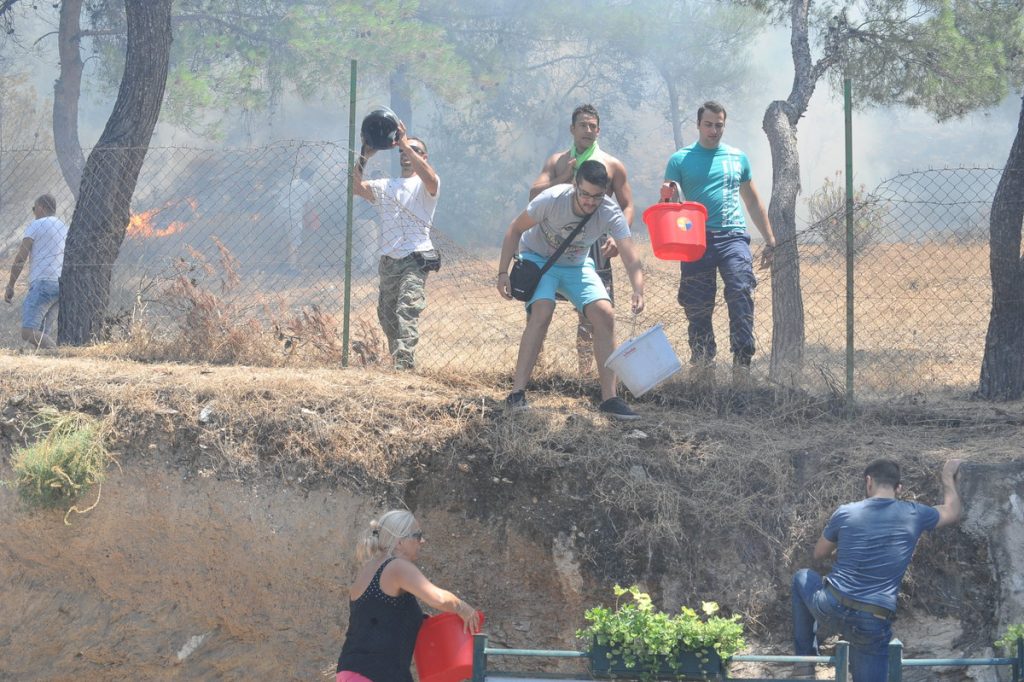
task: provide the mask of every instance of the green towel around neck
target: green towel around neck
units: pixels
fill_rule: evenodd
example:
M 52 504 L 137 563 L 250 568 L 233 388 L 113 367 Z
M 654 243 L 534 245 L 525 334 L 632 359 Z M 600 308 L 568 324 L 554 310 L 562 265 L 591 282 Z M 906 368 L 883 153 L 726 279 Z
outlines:
M 574 178 L 581 165 L 592 157 L 598 150 L 598 142 L 596 141 L 587 149 L 581 153 L 577 152 L 575 144 L 571 146 L 569 151 L 572 159 L 576 161 L 574 169 Z

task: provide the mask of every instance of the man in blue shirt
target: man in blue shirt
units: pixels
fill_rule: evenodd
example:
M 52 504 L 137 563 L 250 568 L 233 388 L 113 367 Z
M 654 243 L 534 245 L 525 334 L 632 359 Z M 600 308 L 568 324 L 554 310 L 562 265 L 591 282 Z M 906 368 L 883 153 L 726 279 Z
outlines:
M 801 569 L 794 575 L 792 597 L 795 655 L 817 655 L 817 644 L 832 633 L 850 642 L 850 664 L 853 682 L 879 682 L 885 679 L 888 665 L 888 648 L 900 585 L 921 533 L 958 522 L 962 507 L 954 480 L 962 460 L 950 460 L 944 465 L 941 476 L 944 493 L 944 504 L 934 507 L 895 499 L 901 489 L 899 464 L 891 460 L 881 459 L 873 462 L 864 470 L 867 499 L 840 506 L 832 515 L 814 549 L 814 560 L 822 560 L 836 553 L 831 572 L 824 578 L 810 569 Z M 813 665 L 798 664 L 798 671 L 813 680 Z
M 680 192 L 683 199 L 703 204 L 707 210 L 707 251 L 698 262 L 682 262 L 678 299 L 687 316 L 691 363 L 699 368 L 712 366 L 716 352 L 716 344 L 712 323 L 717 287 L 717 272 L 721 273 L 730 321 L 730 342 L 735 368 L 746 371 L 755 349 L 753 333 L 753 291 L 756 286 L 749 236 L 740 202 L 741 198 L 765 243 L 760 268 L 770 267 L 776 242 L 765 207 L 752 181 L 749 160 L 739 149 L 721 143 L 727 113 L 721 104 L 709 100 L 698 109 L 698 141 L 679 150 L 669 159 L 662 188 L 662 199 L 669 199 Z

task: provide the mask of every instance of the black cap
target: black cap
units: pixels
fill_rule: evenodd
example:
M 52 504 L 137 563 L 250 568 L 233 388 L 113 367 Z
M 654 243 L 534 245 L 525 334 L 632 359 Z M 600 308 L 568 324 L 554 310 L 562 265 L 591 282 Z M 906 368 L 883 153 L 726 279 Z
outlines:
M 392 148 L 395 142 L 395 135 L 398 129 L 399 119 L 391 110 L 385 107 L 381 107 L 369 113 L 363 120 L 361 126 L 362 137 L 366 144 L 378 150 L 384 150 Z

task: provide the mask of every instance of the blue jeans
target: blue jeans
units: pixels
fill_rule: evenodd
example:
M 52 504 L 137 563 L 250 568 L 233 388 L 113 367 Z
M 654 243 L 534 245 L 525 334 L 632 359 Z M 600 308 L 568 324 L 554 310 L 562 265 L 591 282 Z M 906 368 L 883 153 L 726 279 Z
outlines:
M 795 573 L 792 583 L 792 600 L 794 648 L 795 655 L 818 655 L 818 643 L 834 633 L 850 643 L 850 666 L 853 682 L 883 682 L 887 679 L 888 656 L 888 645 L 892 636 L 891 621 L 879 618 L 868 612 L 848 608 L 840 604 L 824 586 L 821 575 L 809 569 L 801 569 Z
M 707 235 L 707 249 L 702 258 L 695 262 L 681 262 L 681 276 L 677 299 L 684 310 L 689 324 L 688 331 L 692 362 L 697 363 L 713 360 L 717 352 L 712 322 L 717 290 L 717 273 L 721 273 L 724 286 L 724 295 L 730 318 L 730 347 L 735 359 L 742 364 L 748 364 L 755 350 L 753 324 L 754 307 L 752 293 L 756 286 L 748 233 L 735 231 L 719 232 L 708 230 Z
M 57 280 L 38 279 L 30 283 L 29 291 L 23 303 L 22 318 L 22 328 L 36 330 L 47 335 L 52 327 L 53 318 L 56 314 L 59 295 L 59 284 Z

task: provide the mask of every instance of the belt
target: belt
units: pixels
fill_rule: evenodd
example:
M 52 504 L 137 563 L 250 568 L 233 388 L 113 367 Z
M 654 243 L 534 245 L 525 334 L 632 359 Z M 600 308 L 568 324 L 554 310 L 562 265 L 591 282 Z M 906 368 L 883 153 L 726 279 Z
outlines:
M 851 599 L 843 595 L 839 591 L 826 581 L 825 588 L 841 605 L 851 609 L 866 612 L 877 618 L 885 620 L 893 620 L 896 612 L 880 606 Z

